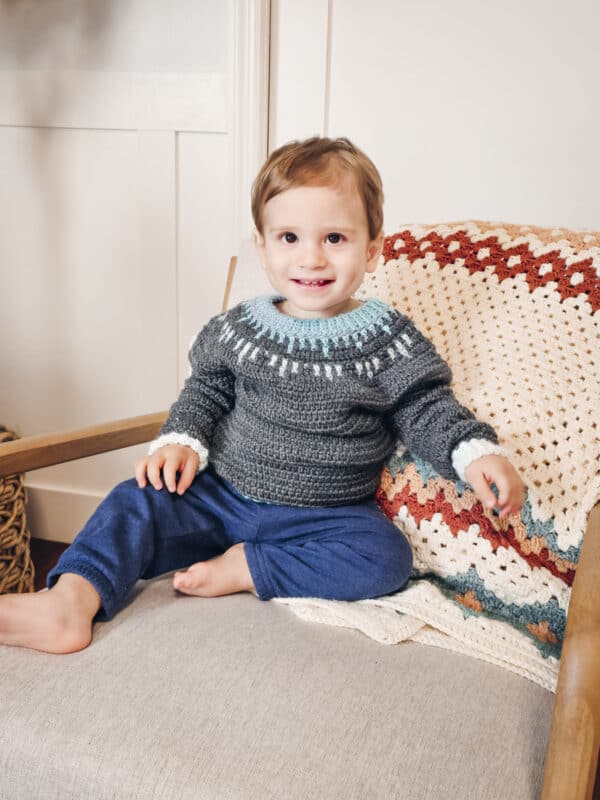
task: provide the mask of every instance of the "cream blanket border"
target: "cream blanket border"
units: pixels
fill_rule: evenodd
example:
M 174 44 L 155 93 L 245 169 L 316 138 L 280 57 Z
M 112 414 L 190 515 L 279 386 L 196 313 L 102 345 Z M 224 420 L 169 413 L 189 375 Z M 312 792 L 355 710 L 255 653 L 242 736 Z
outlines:
M 552 692 L 556 691 L 559 660 L 553 657 L 543 659 L 535 645 L 524 635 L 505 622 L 468 614 L 445 597 L 438 587 L 422 579 L 403 591 L 380 598 L 350 602 L 307 598 L 275 598 L 271 601 L 288 605 L 295 614 L 306 621 L 353 628 L 382 644 L 395 644 L 410 641 L 437 646 L 480 659 L 517 673 Z M 498 647 L 499 640 L 503 642 L 502 654 Z

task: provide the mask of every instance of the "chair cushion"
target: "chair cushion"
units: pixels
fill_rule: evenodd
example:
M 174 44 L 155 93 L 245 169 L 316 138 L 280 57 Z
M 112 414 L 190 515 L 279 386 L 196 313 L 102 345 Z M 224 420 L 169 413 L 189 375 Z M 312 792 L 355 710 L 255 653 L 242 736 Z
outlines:
M 281 604 L 263 602 L 248 593 L 207 600 L 174 594 L 169 575 L 137 586 L 133 601 L 112 621 L 95 625 L 93 645 L 80 653 L 58 656 L 2 647 L 0 664 L 0 800 L 66 799 L 212 800 L 246 798 L 326 799 L 475 797 L 479 800 L 538 798 L 554 696 L 515 674 L 456 653 L 411 643 L 386 648 L 355 631 L 302 622 Z

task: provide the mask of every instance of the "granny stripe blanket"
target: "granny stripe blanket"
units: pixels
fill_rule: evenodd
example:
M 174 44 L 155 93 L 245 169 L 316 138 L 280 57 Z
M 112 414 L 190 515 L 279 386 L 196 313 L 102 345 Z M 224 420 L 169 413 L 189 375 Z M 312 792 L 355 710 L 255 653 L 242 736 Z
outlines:
M 468 484 L 443 479 L 426 463 L 400 447 L 384 469 L 377 497 L 382 509 L 409 536 L 415 555 L 414 571 L 406 591 L 354 603 L 307 598 L 277 598 L 306 620 L 355 628 L 379 642 L 390 644 L 410 640 L 443 647 L 478 657 L 518 673 L 554 692 L 569 600 L 589 511 L 600 498 L 600 441 L 598 336 L 600 300 L 600 234 L 473 221 L 433 226 L 408 226 L 385 240 L 383 263 L 361 290 L 361 297 L 378 296 L 410 316 L 453 368 L 455 395 L 481 419 L 494 425 L 502 445 L 527 484 L 528 496 L 520 515 L 504 520 L 481 506 Z

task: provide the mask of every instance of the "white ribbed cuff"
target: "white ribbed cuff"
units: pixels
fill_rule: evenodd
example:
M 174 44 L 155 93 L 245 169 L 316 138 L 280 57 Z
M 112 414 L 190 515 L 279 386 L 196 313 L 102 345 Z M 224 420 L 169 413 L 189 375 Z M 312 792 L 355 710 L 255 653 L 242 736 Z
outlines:
M 506 457 L 506 453 L 501 446 L 496 444 L 489 440 L 485 439 L 471 439 L 461 442 L 454 450 L 451 457 L 453 467 L 461 480 L 465 482 L 465 470 L 471 462 L 483 456 L 490 455 L 498 455 Z
M 197 453 L 199 457 L 199 463 L 197 472 L 204 470 L 208 463 L 208 450 L 200 441 L 193 438 L 186 434 L 174 433 L 165 434 L 159 437 L 149 445 L 148 455 L 152 455 L 155 451 L 164 446 L 169 445 L 180 445 L 189 447 Z

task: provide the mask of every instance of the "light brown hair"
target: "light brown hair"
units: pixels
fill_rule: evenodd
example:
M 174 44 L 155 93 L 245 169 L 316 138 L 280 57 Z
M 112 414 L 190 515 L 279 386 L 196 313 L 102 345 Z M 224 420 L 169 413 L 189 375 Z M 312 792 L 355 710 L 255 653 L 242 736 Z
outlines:
M 301 141 L 292 141 L 275 150 L 262 166 L 252 186 L 251 205 L 254 222 L 259 233 L 263 235 L 262 214 L 265 204 L 279 193 L 296 186 L 312 186 L 335 185 L 347 176 L 352 178 L 362 198 L 367 220 L 370 240 L 374 240 L 382 230 L 383 220 L 383 190 L 380 174 L 371 160 L 347 138 L 312 137 Z

